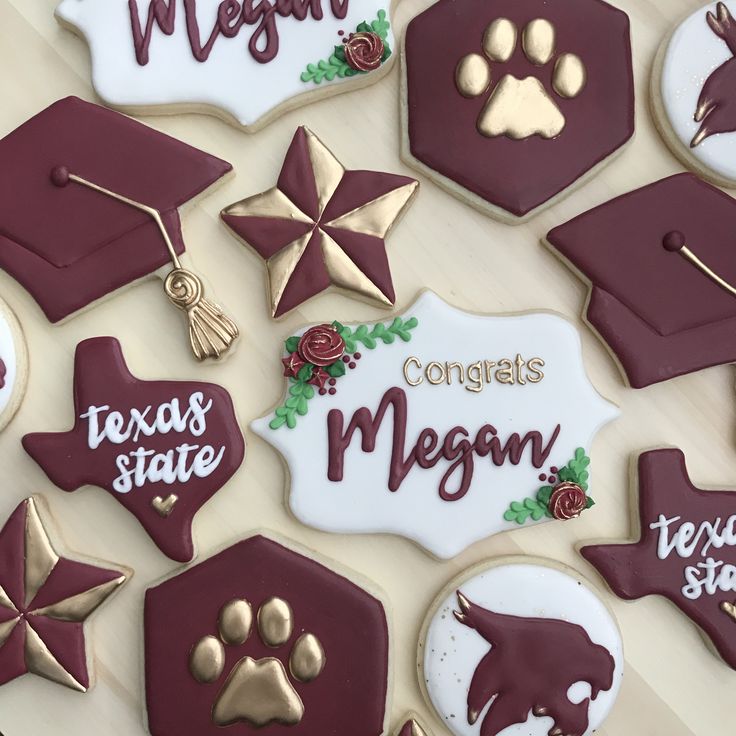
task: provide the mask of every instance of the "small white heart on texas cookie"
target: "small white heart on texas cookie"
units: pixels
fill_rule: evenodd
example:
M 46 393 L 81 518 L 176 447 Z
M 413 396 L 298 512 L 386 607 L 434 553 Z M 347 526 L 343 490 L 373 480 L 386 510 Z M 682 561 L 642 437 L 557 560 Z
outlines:
M 171 494 L 164 499 L 160 496 L 156 496 L 152 501 L 151 504 L 156 511 L 164 518 L 169 517 L 178 501 L 178 496 Z
M 725 601 L 721 603 L 721 610 L 725 613 L 735 621 L 736 621 L 736 602 L 732 603 Z

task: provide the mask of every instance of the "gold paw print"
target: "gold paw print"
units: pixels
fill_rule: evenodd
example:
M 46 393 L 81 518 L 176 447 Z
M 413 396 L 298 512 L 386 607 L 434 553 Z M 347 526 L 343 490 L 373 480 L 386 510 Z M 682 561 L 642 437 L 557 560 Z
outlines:
M 459 93 L 466 97 L 474 98 L 485 94 L 492 87 L 490 96 L 478 119 L 477 127 L 482 136 L 493 137 L 504 135 L 519 141 L 537 134 L 548 140 L 558 136 L 565 127 L 565 117 L 538 77 L 533 75 L 520 80 L 507 73 L 496 83 L 493 78 L 491 63 L 502 64 L 510 60 L 517 47 L 519 33 L 516 25 L 510 19 L 500 18 L 488 25 L 483 38 L 483 54 L 471 53 L 461 58 L 456 70 L 456 83 Z M 556 54 L 556 34 L 554 26 L 545 19 L 531 20 L 523 30 L 521 42 L 525 58 L 534 66 L 543 67 L 551 63 Z M 571 100 L 581 93 L 586 83 L 586 69 L 581 59 L 574 54 L 564 53 L 556 58 L 552 72 L 552 86 L 555 94 Z
M 257 728 L 273 723 L 296 726 L 304 717 L 304 706 L 281 657 L 268 657 L 257 660 L 246 655 L 235 664 L 216 698 L 212 712 L 213 723 L 218 726 L 226 726 L 239 722 L 245 722 Z M 253 630 L 253 608 L 247 600 L 237 599 L 222 606 L 219 618 L 219 636 L 208 635 L 199 640 L 193 648 L 190 657 L 190 670 L 194 678 L 202 684 L 216 683 L 225 671 L 225 646 L 241 646 L 247 642 Z M 285 600 L 274 597 L 265 602 L 258 611 L 256 619 L 256 634 L 265 645 L 275 650 L 287 645 L 292 637 L 294 628 L 293 611 Z M 325 653 L 319 640 L 311 633 L 304 633 L 294 643 L 288 656 L 288 668 L 292 678 L 299 683 L 308 683 L 319 677 L 326 663 Z

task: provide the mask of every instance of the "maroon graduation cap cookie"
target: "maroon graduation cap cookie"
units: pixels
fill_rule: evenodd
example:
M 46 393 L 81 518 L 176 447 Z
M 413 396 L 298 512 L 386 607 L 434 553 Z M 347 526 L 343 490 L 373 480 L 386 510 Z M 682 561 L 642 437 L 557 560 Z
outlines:
M 348 735 L 379 736 L 384 733 L 389 675 L 389 631 L 383 603 L 356 583 L 306 555 L 263 536 L 253 536 L 147 591 L 145 602 L 145 666 L 148 725 L 152 736 L 219 736 L 230 731 L 241 736 L 264 732 L 302 736 Z
M 164 554 L 180 562 L 190 561 L 194 555 L 191 527 L 194 515 L 234 474 L 244 459 L 245 445 L 229 394 L 220 386 L 203 382 L 143 381 L 134 377 L 127 368 L 119 341 L 111 337 L 98 337 L 78 344 L 75 357 L 74 390 L 75 425 L 69 432 L 28 434 L 23 439 L 23 446 L 57 486 L 69 493 L 87 484 L 103 488 L 137 518 Z
M 96 566 L 87 561 L 69 559 L 59 556 L 50 540 L 34 498 L 29 498 L 19 505 L 0 532 L 0 686 L 29 672 L 79 692 L 86 692 L 90 686 L 90 669 L 85 641 L 84 622 L 129 578 L 129 573 Z
M 640 536 L 638 541 L 625 544 L 601 544 L 581 547 L 581 554 L 594 565 L 620 598 L 631 600 L 654 594 L 667 598 L 695 623 L 717 652 L 731 668 L 736 669 L 736 491 L 706 491 L 695 487 L 689 478 L 683 453 L 675 449 L 661 449 L 641 454 L 638 462 Z
M 409 22 L 403 51 L 404 75 L 402 114 L 404 131 L 402 153 L 405 160 L 455 195 L 493 217 L 514 225 L 529 219 L 597 171 L 634 135 L 634 89 L 627 14 L 600 0 L 440 0 Z
M 50 321 L 57 323 L 101 298 L 168 265 L 172 268 L 165 277 L 165 291 L 172 303 L 187 314 L 192 347 L 198 359 L 221 356 L 238 335 L 237 327 L 203 294 L 202 282 L 179 261 L 185 249 L 178 210 L 232 170 L 229 164 L 115 112 L 71 97 L 58 101 L 0 140 L 0 265 L 30 292 Z
M 712 366 L 736 362 L 736 200 L 691 174 L 678 174 L 614 199 L 550 231 L 546 241 L 591 285 L 586 318 L 616 356 L 632 388 L 640 388 Z
M 318 138 L 308 128 L 300 127 L 296 132 L 286 156 L 276 187 L 227 207 L 221 217 L 235 235 L 252 248 L 266 261 L 272 316 L 279 317 L 333 285 L 387 307 L 394 305 L 395 295 L 384 241 L 411 201 L 419 185 L 414 179 L 382 172 L 346 170 Z

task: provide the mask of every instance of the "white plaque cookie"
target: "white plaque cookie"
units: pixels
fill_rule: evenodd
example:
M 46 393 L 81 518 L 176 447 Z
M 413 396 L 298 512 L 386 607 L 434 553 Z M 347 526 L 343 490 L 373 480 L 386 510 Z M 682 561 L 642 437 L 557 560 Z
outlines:
M 305 524 L 331 532 L 391 533 L 406 536 L 439 558 L 450 558 L 486 536 L 526 524 L 575 518 L 594 504 L 590 495 L 590 446 L 597 431 L 617 414 L 616 409 L 597 394 L 584 372 L 579 335 L 574 327 L 562 317 L 544 313 L 496 317 L 470 314 L 451 307 L 428 291 L 403 315 L 383 323 L 346 326 L 338 322 L 318 325 L 286 340 L 283 367 L 289 391 L 274 412 L 253 423 L 253 429 L 281 452 L 290 470 L 292 511 Z
M 14 416 L 19 407 L 25 393 L 28 374 L 28 363 L 26 343 L 20 326 L 14 314 L 7 304 L 0 299 L 0 430 L 4 429 Z

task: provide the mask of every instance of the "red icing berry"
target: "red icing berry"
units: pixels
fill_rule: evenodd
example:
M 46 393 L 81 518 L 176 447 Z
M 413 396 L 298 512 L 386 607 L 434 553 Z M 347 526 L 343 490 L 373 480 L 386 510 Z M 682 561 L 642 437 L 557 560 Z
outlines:
M 330 388 L 328 392 L 331 395 L 335 395 L 336 393 L 336 389 L 334 388 Z
M 354 357 L 355 360 L 359 360 L 362 358 L 362 354 L 360 352 L 356 352 L 353 357 Z
M 355 369 L 356 367 L 356 363 L 352 361 L 348 364 L 348 367 L 351 369 Z
M 53 184 L 58 187 L 64 187 L 68 185 L 70 181 L 70 173 L 67 167 L 63 166 L 55 166 L 50 173 L 50 178 Z

